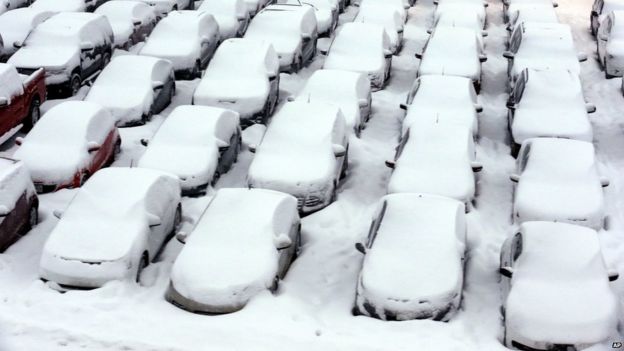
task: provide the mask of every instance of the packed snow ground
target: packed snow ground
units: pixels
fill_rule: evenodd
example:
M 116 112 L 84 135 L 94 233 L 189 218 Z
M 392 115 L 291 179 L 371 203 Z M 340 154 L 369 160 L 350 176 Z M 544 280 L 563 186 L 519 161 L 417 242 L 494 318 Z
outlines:
M 140 286 L 130 282 L 113 282 L 93 291 L 71 291 L 61 295 L 38 280 L 38 268 L 43 244 L 57 221 L 52 215 L 52 210 L 64 208 L 77 191 L 67 190 L 41 196 L 40 225 L 0 256 L 0 351 L 62 350 L 136 350 L 145 351 L 254 350 L 460 350 L 464 351 L 505 350 L 500 341 L 502 334 L 499 312 L 500 298 L 497 269 L 500 246 L 512 229 L 510 223 L 512 184 L 507 177 L 515 164 L 509 152 L 506 122 L 506 60 L 502 56 L 507 33 L 502 24 L 502 4 L 498 0 L 488 1 L 489 36 L 485 40 L 488 60 L 485 64 L 481 100 L 485 110 L 480 117 L 480 137 L 476 157 L 485 165 L 480 177 L 476 210 L 468 215 L 467 261 L 462 309 L 447 323 L 429 321 L 386 322 L 350 314 L 362 257 L 353 247 L 354 243 L 365 238 L 375 204 L 385 193 L 390 172 L 383 161 L 392 158 L 399 135 L 402 112 L 398 108 L 414 79 L 418 64 L 413 55 L 424 43 L 434 7 L 430 0 L 420 0 L 410 11 L 403 51 L 394 58 L 390 81 L 386 89 L 373 94 L 373 115 L 360 139 L 351 138 L 349 174 L 339 189 L 338 201 L 327 208 L 303 219 L 302 254 L 294 263 L 276 295 L 265 292 L 256 297 L 241 312 L 219 316 L 194 315 L 177 308 L 163 300 L 172 264 L 182 246 L 176 240 L 171 241 L 156 262 L 146 269 Z M 597 105 L 598 112 L 591 116 L 601 171 L 612 180 L 606 192 L 608 211 L 611 217 L 610 230 L 600 233 L 604 256 L 624 273 L 624 108 L 619 79 L 606 80 L 593 58 L 596 45 L 588 30 L 591 0 L 569 0 L 561 2 L 557 11 L 561 21 L 572 24 L 577 48 L 589 54 L 590 60 L 582 65 L 582 79 L 587 99 Z M 144 150 L 138 140 L 150 137 L 175 106 L 189 104 L 196 81 L 178 83 L 177 94 L 171 106 L 145 126 L 122 129 L 122 153 L 114 166 L 134 165 Z M 312 72 L 321 67 L 324 57 L 319 55 L 310 66 L 295 75 L 282 75 L 281 99 L 298 92 Z M 217 187 L 243 186 L 252 154 L 244 150 L 234 168 L 219 180 Z M 192 226 L 209 200 L 205 197 L 194 199 L 186 198 L 183 203 L 185 226 Z M 353 20 L 356 10 L 352 6 L 340 19 L 341 24 Z M 615 283 L 619 297 L 624 297 L 624 278 Z M 11 155 L 16 148 L 4 146 L 2 155 Z M 609 344 L 595 346 L 592 350 L 612 349 Z M 624 335 L 613 335 L 613 341 L 624 341 Z M 57 102 L 47 102 L 43 107 L 45 111 Z M 83 97 L 87 88 L 77 98 Z

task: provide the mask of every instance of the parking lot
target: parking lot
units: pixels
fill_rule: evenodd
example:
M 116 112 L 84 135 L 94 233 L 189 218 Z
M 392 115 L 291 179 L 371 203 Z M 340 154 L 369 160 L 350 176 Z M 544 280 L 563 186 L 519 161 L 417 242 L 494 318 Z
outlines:
M 510 154 L 507 120 L 507 60 L 502 55 L 508 35 L 503 22 L 501 1 L 488 1 L 485 49 L 488 59 L 484 64 L 479 100 L 484 110 L 480 113 L 476 154 L 484 169 L 479 173 L 474 209 L 465 216 L 468 224 L 463 295 L 460 310 L 446 323 L 428 320 L 390 322 L 351 314 L 362 256 L 353 245 L 365 240 L 377 202 L 386 194 L 391 171 L 383 163 L 394 158 L 404 112 L 399 108 L 415 79 L 419 63 L 414 54 L 420 53 L 427 38 L 434 6 L 429 0 L 419 0 L 408 12 L 402 51 L 393 57 L 388 86 L 372 95 L 372 115 L 359 137 L 350 136 L 348 172 L 338 188 L 336 201 L 319 211 L 302 218 L 301 252 L 275 294 L 266 291 L 253 298 L 245 308 L 232 314 L 206 316 L 189 313 L 175 307 L 163 298 L 168 286 L 172 265 L 184 246 L 174 239 L 169 241 L 155 262 L 146 268 L 139 284 L 128 281 L 114 281 L 94 290 L 59 293 L 39 280 L 39 266 L 43 246 L 58 220 L 52 212 L 66 207 L 78 190 L 66 189 L 40 196 L 39 225 L 0 256 L 0 350 L 14 351 L 31 350 L 329 350 L 505 350 L 500 312 L 499 255 L 502 243 L 512 232 L 513 183 L 508 179 L 515 167 L 515 160 Z M 595 59 L 596 41 L 589 31 L 590 1 L 567 0 L 556 9 L 560 21 L 571 25 L 577 49 L 590 57 L 582 66 L 581 77 L 585 98 L 596 105 L 598 111 L 590 116 L 600 173 L 611 180 L 605 192 L 609 229 L 599 232 L 603 255 L 619 272 L 624 272 L 624 125 L 624 107 L 620 78 L 607 80 Z M 151 138 L 175 107 L 189 104 L 200 79 L 176 81 L 176 92 L 171 104 L 143 126 L 119 128 L 123 145 L 112 167 L 134 167 L 145 150 L 140 139 Z M 257 129 L 243 131 L 243 147 L 233 168 L 221 176 L 213 188 L 246 187 L 247 172 L 254 156 L 245 145 L 258 143 Z M 300 91 L 311 74 L 321 68 L 326 57 L 319 50 L 311 64 L 295 74 L 280 74 L 280 106 Z M 210 200 L 213 189 L 206 196 L 182 198 L 183 228 L 190 232 Z M 351 5 L 340 17 L 339 26 L 352 21 L 358 9 Z M 618 295 L 621 306 L 624 301 L 624 281 L 620 279 L 611 284 Z M 18 147 L 11 144 L 14 138 L 1 147 L 0 156 L 12 156 Z M 612 339 L 591 350 L 609 349 L 612 342 L 624 340 L 621 332 Z M 41 105 L 43 114 L 61 100 L 50 100 Z M 85 85 L 73 99 L 83 99 L 90 88 Z M 327 48 L 331 39 L 320 38 L 317 48 Z

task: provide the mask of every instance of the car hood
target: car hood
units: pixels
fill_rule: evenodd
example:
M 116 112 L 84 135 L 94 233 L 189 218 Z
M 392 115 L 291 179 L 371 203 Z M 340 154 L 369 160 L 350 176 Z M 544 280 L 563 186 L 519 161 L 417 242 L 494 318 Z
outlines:
M 66 45 L 55 45 L 54 47 L 48 46 L 25 46 L 20 49 L 9 59 L 9 63 L 19 68 L 37 68 L 41 67 L 52 68 L 56 67 L 63 68 L 72 65 L 73 62 L 79 62 L 79 51 L 76 46 Z
M 332 53 L 331 49 L 325 61 L 323 68 L 326 69 L 340 69 L 364 73 L 381 72 L 385 66 L 385 60 L 381 53 L 377 54 L 372 53 L 364 55 L 358 55 L 338 53 Z
M 189 147 L 173 145 L 157 144 L 151 144 L 139 161 L 138 166 L 141 167 L 160 170 L 183 177 L 199 177 L 204 178 L 208 181 L 212 178 L 217 166 L 219 153 L 216 147 L 204 146 L 206 147 Z M 184 158 L 179 156 L 184 154 Z
M 76 172 L 87 164 L 88 153 L 69 147 L 53 147 L 46 145 L 35 145 L 28 143 L 24 143 L 16 152 L 13 157 L 24 162 L 27 166 L 34 182 L 41 182 L 45 184 L 51 183 L 56 184 L 66 183 L 72 180 Z
M 136 85 L 126 85 L 122 84 L 114 85 L 100 85 L 96 83 L 91 89 L 86 96 L 85 101 L 91 101 L 99 104 L 111 112 L 116 121 L 121 122 L 128 120 L 140 119 L 143 114 L 148 112 L 153 102 L 153 93 L 147 82 L 144 87 Z
M 521 144 L 523 140 L 535 137 L 563 137 L 591 142 L 593 137 L 592 127 L 583 104 L 577 108 L 568 108 L 564 109 L 541 106 L 534 108 L 523 108 L 520 106 L 516 109 L 512 125 L 512 132 L 516 143 Z

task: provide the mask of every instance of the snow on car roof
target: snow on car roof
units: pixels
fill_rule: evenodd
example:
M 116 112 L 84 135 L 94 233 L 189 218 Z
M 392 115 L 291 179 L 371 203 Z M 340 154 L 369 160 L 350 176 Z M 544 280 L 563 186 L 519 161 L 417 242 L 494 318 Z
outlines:
M 66 11 L 84 11 L 86 7 L 85 0 L 37 0 L 30 5 L 30 7 L 39 10 L 44 10 L 57 12 Z
M 298 219 L 296 199 L 290 195 L 274 191 L 260 189 L 226 188 L 218 191 L 201 217 L 186 244 L 173 265 L 171 277 L 175 289 L 184 296 L 195 301 L 208 303 L 212 305 L 236 305 L 246 302 L 250 297 L 269 286 L 276 274 L 278 266 L 278 255 L 273 238 L 282 233 L 288 234 L 294 219 Z
M 397 31 L 403 29 L 404 25 L 400 12 L 396 8 L 387 6 L 383 4 L 376 2 L 363 1 L 360 5 L 357 15 L 354 21 L 356 22 L 375 23 L 384 26 L 388 33 Z
M 27 43 L 35 42 L 39 45 L 58 45 L 60 39 L 63 44 L 70 38 L 77 43 L 79 39 L 79 34 L 86 24 L 101 16 L 93 13 L 73 12 L 62 12 L 52 16 L 47 20 L 38 25 L 28 38 Z
M 386 204 L 386 210 L 374 240 L 364 259 L 361 275 L 363 288 L 367 295 L 378 301 L 403 301 L 402 305 L 407 307 L 407 303 L 416 300 L 425 300 L 450 299 L 457 290 L 461 289 L 463 272 L 461 260 L 465 247 L 465 225 L 464 206 L 460 202 L 442 197 L 409 193 L 387 195 L 382 199 Z
M 0 207 L 3 207 L 9 211 L 13 210 L 18 200 L 24 192 L 34 193 L 34 189 L 28 171 L 22 162 L 11 159 L 0 157 Z
M 506 324 L 522 337 L 527 337 L 532 340 L 566 344 L 593 343 L 607 339 L 617 320 L 616 310 L 617 303 L 614 295 L 610 288 L 597 234 L 594 230 L 570 224 L 549 222 L 526 222 L 521 226 L 522 238 L 522 250 L 514 268 L 511 290 L 506 303 Z
M 0 63 L 0 98 L 5 98 L 10 105 L 12 98 L 17 96 L 23 94 L 24 90 L 23 83 L 22 79 L 13 65 L 8 64 Z
M 200 26 L 205 23 L 217 30 L 217 24 L 212 15 L 204 12 L 189 10 L 172 11 L 156 25 L 153 31 L 140 51 L 140 55 L 167 55 L 180 56 L 193 51 L 199 46 L 198 38 L 200 34 L 201 30 Z M 204 18 L 209 17 L 209 19 Z
M 483 30 L 483 21 L 476 12 L 472 15 L 470 15 L 466 11 L 463 6 L 456 7 L 446 6 L 441 9 L 436 11 L 434 15 L 434 22 L 436 27 L 438 26 L 461 27 L 477 30 Z
M 276 51 L 280 52 L 290 50 L 292 46 L 296 46 L 301 40 L 302 35 L 307 34 L 311 35 L 315 31 L 317 26 L 314 11 L 311 7 L 307 6 L 277 5 L 269 5 L 257 14 L 250 23 L 248 28 L 245 34 L 245 38 L 253 38 L 262 40 L 266 40 L 272 43 Z
M 529 160 L 523 173 L 528 173 L 541 178 L 545 176 L 550 179 L 568 179 L 588 176 L 588 170 L 594 170 L 595 166 L 595 151 L 592 143 L 570 139 L 556 138 L 534 138 L 529 140 L 530 144 L 530 155 Z
M 143 20 L 148 15 L 154 19 L 156 16 L 155 9 L 143 2 L 137 1 L 131 1 L 126 0 L 122 1 L 108 1 L 104 3 L 95 10 L 95 13 L 104 15 L 112 22 L 127 22 L 131 24 L 133 20 Z
M 214 15 L 224 15 L 246 17 L 247 15 L 247 8 L 243 0 L 211 0 L 209 1 L 205 1 L 199 6 L 198 11 L 204 11 L 210 13 Z
M 508 11 L 510 19 L 510 23 L 513 27 L 516 23 L 529 22 L 537 22 L 558 23 L 558 18 L 550 0 L 543 4 L 539 3 L 532 3 L 524 4 L 526 3 L 513 4 L 509 6 Z
M 382 26 L 371 23 L 352 22 L 343 24 L 338 30 L 330 47 L 328 55 L 325 60 L 323 68 L 328 69 L 340 69 L 356 71 L 367 71 L 372 69 L 377 69 L 384 65 L 384 50 L 389 50 L 390 43 L 389 38 L 385 30 Z
M 219 46 L 207 69 L 206 74 L 212 76 L 248 75 L 252 73 L 256 73 L 261 74 L 265 79 L 267 75 L 277 74 L 279 70 L 279 60 L 271 44 L 267 41 L 250 38 L 232 38 L 224 41 Z
M 19 8 L 3 13 L 5 14 L 0 15 L 0 31 L 4 40 L 8 44 L 12 44 L 13 40 L 7 36 L 12 33 L 20 33 L 20 35 L 25 35 L 37 24 L 52 16 L 53 13 L 48 11 L 41 11 L 31 8 Z
M 477 38 L 474 30 L 460 27 L 453 27 L 442 26 L 436 27 L 429 40 L 426 47 L 424 60 L 426 56 L 433 55 L 435 60 L 446 59 L 457 60 L 459 56 L 469 59 L 477 59 L 476 55 L 478 54 Z
M 444 1 L 436 6 L 434 17 L 436 17 L 444 13 L 448 13 L 455 14 L 459 12 L 463 13 L 464 16 L 472 18 L 474 16 L 468 16 L 469 13 L 477 17 L 482 23 L 485 19 L 486 12 L 483 3 L 465 2 L 444 2 Z M 461 18 L 457 15 L 458 19 Z

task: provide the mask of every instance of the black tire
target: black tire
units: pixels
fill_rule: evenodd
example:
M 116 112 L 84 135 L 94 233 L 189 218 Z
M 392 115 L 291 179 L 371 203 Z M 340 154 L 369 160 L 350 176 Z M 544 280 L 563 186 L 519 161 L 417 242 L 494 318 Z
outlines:
M 140 259 L 135 278 L 135 282 L 140 284 L 140 278 L 143 271 L 149 264 L 148 253 L 146 252 L 145 251 L 142 255 L 141 259 Z
M 517 158 L 521 147 L 521 145 L 516 143 L 512 140 L 510 144 L 511 151 L 510 153 L 512 157 Z
M 82 86 L 82 81 L 80 76 L 78 73 L 74 73 L 71 77 L 69 84 L 69 96 L 73 96 L 77 94 Z
M 30 104 L 29 113 L 26 120 L 24 122 L 24 126 L 23 131 L 26 132 L 30 131 L 38 121 L 39 120 L 41 115 L 40 108 L 40 102 L 38 97 L 34 97 Z

